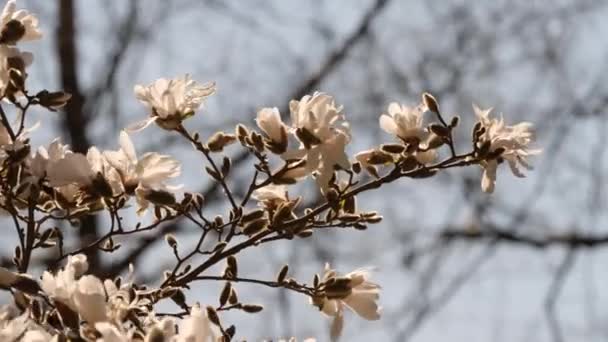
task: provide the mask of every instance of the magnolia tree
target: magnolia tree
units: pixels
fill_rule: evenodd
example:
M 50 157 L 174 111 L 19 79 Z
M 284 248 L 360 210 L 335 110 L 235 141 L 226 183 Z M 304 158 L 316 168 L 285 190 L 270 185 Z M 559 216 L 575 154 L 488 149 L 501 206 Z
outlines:
M 355 196 L 403 178 L 416 179 L 431 177 L 446 169 L 476 165 L 482 168 L 481 188 L 490 193 L 495 187 L 497 167 L 506 162 L 517 177 L 524 177 L 520 167 L 529 168 L 527 157 L 540 151 L 529 148 L 533 136 L 529 122 L 510 126 L 487 111 L 474 107 L 476 119 L 468 152 L 457 151 L 451 132 L 458 127 L 459 117 L 445 118 L 433 96 L 423 93 L 420 105 L 410 107 L 393 102 L 379 119 L 380 128 L 389 133 L 388 142 L 350 156 L 344 150 L 353 138 L 343 109 L 330 95 L 317 92 L 289 102 L 290 122 L 284 122 L 277 108 L 263 108 L 256 114 L 257 129 L 238 124 L 234 133 L 218 132 L 207 138 L 185 128 L 184 121 L 195 116 L 215 90 L 214 83 L 199 84 L 187 76 L 171 79 L 160 79 L 147 86 L 135 85 L 135 97 L 145 106 L 149 117 L 118 133 L 119 149 L 103 151 L 91 146 L 86 155 L 73 152 L 59 138 L 34 150 L 29 139 L 35 128 L 25 126 L 27 113 L 34 106 L 56 112 L 70 100 L 70 95 L 61 91 L 31 91 L 27 86 L 27 68 L 32 62 L 32 55 L 17 48 L 19 42 L 41 39 L 37 18 L 24 10 L 17 10 L 15 1 L 8 1 L 2 13 L 0 39 L 0 86 L 3 102 L 0 111 L 0 207 L 18 238 L 10 268 L 0 268 L 0 286 L 12 300 L 0 312 L 0 341 L 59 341 L 74 340 L 97 341 L 230 341 L 237 335 L 237 328 L 222 317 L 225 311 L 260 312 L 263 306 L 239 299 L 236 287 L 240 282 L 290 290 L 308 298 L 311 307 L 331 319 L 330 336 L 335 341 L 340 335 L 347 310 L 367 320 L 380 320 L 379 285 L 371 281 L 369 270 L 361 269 L 342 274 L 329 266 L 305 280 L 292 278 L 286 264 L 273 279 L 254 279 L 238 272 L 239 255 L 247 249 L 263 248 L 279 240 L 304 239 L 324 229 L 361 230 L 382 220 L 378 213 L 358 211 Z M 198 239 L 193 248 L 182 248 L 172 234 L 164 237 L 176 260 L 157 286 L 137 283 L 133 278 L 133 266 L 127 278 L 101 279 L 88 265 L 85 254 L 96 249 L 108 254 L 121 248 L 116 238 L 145 234 L 178 219 L 190 221 Z M 152 152 L 138 155 L 129 135 L 147 128 L 179 136 L 200 153 L 207 175 L 222 188 L 228 210 L 223 216 L 209 217 L 205 212 L 205 201 L 201 194 L 180 190 L 169 182 L 180 174 L 180 164 L 170 156 Z M 108 231 L 88 245 L 71 248 L 57 222 L 77 222 L 86 215 L 106 215 L 111 223 Z M 228 187 L 232 161 L 222 151 L 230 144 L 239 144 L 255 160 L 252 179 L 243 195 L 237 195 Z M 312 176 L 324 201 L 315 207 L 305 207 L 289 187 Z M 216 303 L 201 303 L 185 290 L 203 280 L 223 283 Z M 65 265 L 37 274 L 31 262 L 35 252 L 54 255 L 53 265 Z M 128 228 L 122 219 L 134 209 L 140 222 Z M 180 309 L 176 312 L 163 312 L 159 306 L 162 301 L 173 301 Z M 213 274 L 217 265 L 223 266 L 223 273 Z

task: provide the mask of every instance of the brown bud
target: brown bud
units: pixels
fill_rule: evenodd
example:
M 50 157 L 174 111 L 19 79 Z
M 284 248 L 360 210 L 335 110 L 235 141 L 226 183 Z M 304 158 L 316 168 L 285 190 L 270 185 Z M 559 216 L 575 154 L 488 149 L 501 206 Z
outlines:
M 456 115 L 457 116 L 452 117 L 452 118 L 449 125 L 450 128 L 454 128 L 457 127 L 460 121 L 460 117 Z
M 218 315 L 216 311 L 213 307 L 207 305 L 206 310 L 209 321 L 218 326 L 220 326 L 220 320 Z
M 383 144 L 385 145 L 381 145 L 380 149 L 384 152 L 398 154 L 402 153 L 405 149 L 405 146 L 404 146 L 400 144 Z
M 171 300 L 175 303 L 181 308 L 185 308 L 187 307 L 185 294 L 181 290 L 177 290 L 171 297 Z
M 235 334 L 236 330 L 236 327 L 234 325 L 230 325 L 225 331 L 226 334 L 231 338 L 233 338 Z
M 231 271 L 233 277 L 236 277 L 238 273 L 238 267 L 236 258 L 232 255 L 231 255 L 227 257 L 227 266 L 230 271 Z
M 312 229 L 307 229 L 297 233 L 297 236 L 301 238 L 307 238 L 313 235 L 313 233 Z
M 263 310 L 263 306 L 262 305 L 252 304 L 246 304 L 242 305 L 242 310 L 248 313 L 255 313 L 259 312 Z
M 232 286 L 230 282 L 226 282 L 224 287 L 220 295 L 219 300 L 220 306 L 224 306 L 228 300 L 232 291 Z
M 166 234 L 165 236 L 165 240 L 169 246 L 173 249 L 177 248 L 178 243 L 176 237 L 172 234 Z
M 289 268 L 289 266 L 288 265 L 284 265 L 279 272 L 277 276 L 277 283 L 283 283 L 287 275 Z
M 227 134 L 223 132 L 217 132 L 211 136 L 208 140 L 206 144 L 211 152 L 220 152 L 227 146 L 235 142 L 236 140 L 236 136 L 232 134 Z
M 238 294 L 235 288 L 232 288 L 229 296 L 228 301 L 231 305 L 237 304 L 238 302 Z
M 393 156 L 391 154 L 378 150 L 374 150 L 368 158 L 367 162 L 370 164 L 375 165 L 383 165 L 388 163 L 392 163 L 394 160 Z
M 263 209 L 257 209 L 245 214 L 241 217 L 241 221 L 242 223 L 246 223 L 260 218 L 264 216 L 265 212 Z
M 442 125 L 438 124 L 432 124 L 428 126 L 429 131 L 441 137 L 448 137 L 450 133 L 450 129 Z
M 264 152 L 265 145 L 264 142 L 262 135 L 256 132 L 251 132 L 250 137 L 251 140 L 256 151 L 260 153 Z
M 428 149 L 435 149 L 441 146 L 445 143 L 445 139 L 442 137 L 434 133 L 431 133 L 428 138 L 426 143 Z
M 261 218 L 252 221 L 246 224 L 243 229 L 243 233 L 247 235 L 251 235 L 255 234 L 259 232 L 268 226 L 269 221 L 265 218 Z
M 238 124 L 235 129 L 237 137 L 239 140 L 239 141 L 243 142 L 243 138 L 244 139 L 249 136 L 249 130 L 244 125 L 240 124 Z
M 144 198 L 155 204 L 160 205 L 172 205 L 176 203 L 176 200 L 174 194 L 170 192 L 162 190 L 146 189 L 144 193 Z
M 425 92 L 422 96 L 423 100 L 423 102 L 431 112 L 440 113 L 439 110 L 438 104 L 435 98 L 430 94 Z

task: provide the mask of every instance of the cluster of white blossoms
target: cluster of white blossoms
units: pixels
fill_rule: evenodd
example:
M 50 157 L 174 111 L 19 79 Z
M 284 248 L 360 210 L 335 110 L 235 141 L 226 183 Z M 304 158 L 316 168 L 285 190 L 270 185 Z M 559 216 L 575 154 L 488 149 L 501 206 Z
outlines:
M 152 291 L 138 287 L 130 280 L 119 282 L 107 279 L 103 281 L 93 275 L 87 275 L 88 264 L 85 256 L 81 254 L 68 257 L 66 266 L 54 274 L 45 271 L 40 282 L 38 291 L 57 309 L 45 320 L 60 320 L 68 327 L 74 328 L 84 340 L 102 342 L 128 342 L 136 340 L 178 342 L 213 342 L 220 335 L 210 322 L 206 312 L 202 310 L 198 304 L 192 306 L 189 315 L 185 316 L 179 324 L 171 317 L 157 318 L 152 308 L 152 299 L 156 294 Z M 17 312 L 15 306 L 5 306 L 0 313 L 0 341 L 44 342 L 49 341 L 56 342 L 65 341 L 63 335 L 55 333 L 37 322 L 33 308 L 23 313 Z M 142 322 L 144 326 L 128 324 L 134 312 L 146 317 Z M 20 277 L 0 267 L 1 280 Z
M 282 147 L 279 151 L 284 160 L 300 160 L 304 162 L 301 166 L 295 167 L 282 175 L 286 178 L 300 179 L 309 175 L 313 175 L 322 192 L 325 193 L 336 168 L 349 169 L 350 163 L 344 147 L 351 141 L 351 135 L 349 125 L 344 119 L 341 106 L 336 106 L 334 99 L 326 94 L 317 92 L 312 95 L 305 95 L 300 101 L 292 100 L 289 105 L 291 114 L 291 126 L 284 125 L 276 108 L 264 108 L 258 112 L 257 124 L 267 135 L 271 146 L 275 144 Z M 300 142 L 299 148 L 287 150 L 287 132 L 293 134 Z
M 216 132 L 203 143 L 199 133 L 191 133 L 184 125 L 215 91 L 215 83 L 197 83 L 188 75 L 172 79 L 161 78 L 149 85 L 135 85 L 135 96 L 146 108 L 148 117 L 120 132 L 117 150 L 101 150 L 93 145 L 86 153 L 75 152 L 58 137 L 47 145 L 32 149 L 30 138 L 37 126 L 25 127 L 27 110 L 34 105 L 56 112 L 68 103 L 71 96 L 63 91 L 30 93 L 26 87 L 27 69 L 34 59 L 30 53 L 19 50 L 18 43 L 42 38 L 36 17 L 24 10 L 17 10 L 15 0 L 7 2 L 0 19 L 0 146 L 0 210 L 12 219 L 19 243 L 14 250 L 14 269 L 0 266 L 0 289 L 7 290 L 14 302 L 0 308 L 0 341 L 61 342 L 70 340 L 110 342 L 142 341 L 149 342 L 186 342 L 229 341 L 235 338 L 236 326 L 223 323 L 223 312 L 236 309 L 251 314 L 263 310 L 262 305 L 242 303 L 234 287 L 241 282 L 286 289 L 308 296 L 310 303 L 331 320 L 330 339 L 337 340 L 342 333 L 346 308 L 367 320 L 380 319 L 380 286 L 370 281 L 370 272 L 361 269 L 342 275 L 326 265 L 323 276 L 316 274 L 308 284 L 289 277 L 289 265 L 284 265 L 272 281 L 239 276 L 237 260 L 240 252 L 248 248 L 260 248 L 273 241 L 307 237 L 330 228 L 363 230 L 383 219 L 377 212 L 358 211 L 355 196 L 402 178 L 428 178 L 447 168 L 475 165 L 482 167 L 482 191 L 494 191 L 498 166 L 505 161 L 517 177 L 524 177 L 521 168 L 531 169 L 527 158 L 541 151 L 530 147 L 534 137 L 530 122 L 507 126 L 502 118 L 490 118 L 490 110 L 473 109 L 477 117 L 469 152 L 459 153 L 452 132 L 460 124 L 457 116 L 446 122 L 434 97 L 425 93 L 420 104 L 411 106 L 392 102 L 379 120 L 380 128 L 393 137 L 392 141 L 349 156 L 346 150 L 353 137 L 343 109 L 329 94 L 317 92 L 289 102 L 290 122 L 284 122 L 278 108 L 261 108 L 255 119 L 259 132 L 239 123 L 234 133 Z M 88 266 L 87 253 L 112 253 L 121 247 L 113 239 L 151 231 L 180 219 L 193 223 L 199 236 L 194 248 L 179 246 L 176 236 L 164 236 L 175 260 L 173 268 L 163 272 L 160 286 L 150 287 L 136 283 L 132 267 L 125 281 L 118 274 Z M 223 191 L 230 212 L 213 217 L 206 216 L 204 196 L 190 192 L 176 193 L 179 186 L 170 184 L 181 174 L 181 164 L 171 156 L 149 151 L 138 155 L 129 134 L 146 128 L 154 123 L 169 134 L 180 134 L 200 152 L 210 181 Z M 85 222 L 85 215 L 110 214 L 110 231 L 90 242 L 73 243 L 64 237 L 63 223 Z M 223 148 L 237 141 L 254 161 L 254 175 L 249 186 L 235 194 L 228 179 L 234 163 Z M 220 281 L 224 283 L 217 305 L 205 305 L 186 297 L 184 290 L 201 281 Z M 317 207 L 306 207 L 300 196 L 289 196 L 289 186 L 311 176 L 325 198 Z M 154 215 L 151 224 L 138 223 L 129 229 L 122 219 L 133 201 L 140 221 L 150 207 Z M 169 299 L 182 311 L 161 313 L 158 302 Z M 220 262 L 226 265 L 221 277 L 209 274 Z M 43 267 L 50 268 L 37 277 L 27 273 Z M 3 105 L 13 105 L 14 113 L 4 110 Z M 365 169 L 372 177 L 357 176 Z M 57 266 L 67 258 L 65 266 L 57 270 Z M 44 257 L 35 254 L 44 249 Z
M 482 189 L 486 192 L 493 192 L 496 181 L 496 173 L 498 165 L 502 160 L 506 160 L 513 174 L 518 177 L 526 177 L 518 166 L 522 166 L 527 169 L 532 169 L 527 160 L 529 156 L 535 155 L 540 153 L 541 149 L 531 149 L 527 146 L 534 140 L 534 134 L 532 130 L 532 124 L 528 122 L 524 122 L 511 126 L 505 124 L 503 118 L 490 118 L 491 109 L 483 110 L 476 106 L 473 107 L 479 121 L 477 146 L 483 154 L 489 156 L 496 155 L 496 158 L 487 158 L 480 163 L 483 170 L 482 181 Z

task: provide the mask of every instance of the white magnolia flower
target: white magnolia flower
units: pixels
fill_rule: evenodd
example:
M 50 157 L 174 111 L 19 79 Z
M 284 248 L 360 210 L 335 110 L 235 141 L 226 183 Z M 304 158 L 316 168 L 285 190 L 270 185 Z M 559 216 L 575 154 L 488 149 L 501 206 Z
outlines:
M 122 184 L 119 173 L 108 162 L 103 155 L 97 148 L 93 146 L 88 151 L 86 156 L 79 153 L 74 153 L 67 151 L 63 157 L 49 164 L 47 169 L 47 173 L 50 185 L 54 187 L 62 187 L 72 185 L 88 189 L 103 195 L 109 195 L 119 193 L 122 188 Z
M 24 314 L 20 315 L 17 308 L 11 305 L 3 305 L 0 311 L 0 341 L 12 341 L 17 340 L 18 337 L 22 335 L 27 328 L 27 323 L 30 321 L 28 312 Z
M 428 134 L 423 125 L 425 109 L 422 105 L 415 107 L 410 107 L 393 102 L 388 106 L 388 114 L 382 114 L 379 121 L 381 128 L 388 133 L 394 135 L 407 142 L 411 141 L 411 139 L 418 139 L 418 142 L 425 140 Z
M 283 202 L 289 200 L 288 196 L 287 187 L 284 185 L 278 185 L 270 184 L 258 189 L 253 192 L 252 197 L 261 203 L 266 202 Z
M 41 284 L 42 289 L 52 300 L 60 302 L 68 307 L 73 311 L 79 314 L 82 319 L 92 324 L 107 320 L 106 307 L 106 292 L 102 282 L 94 276 L 90 275 L 82 275 L 88 270 L 88 263 L 85 255 L 80 254 L 68 257 L 67 265 L 54 275 L 47 271 L 43 273 Z
M 190 315 L 188 317 L 184 318 L 180 325 L 179 334 L 173 338 L 172 342 L 208 342 L 215 341 L 215 335 L 212 330 L 210 322 L 205 312 L 201 310 L 200 305 L 196 304 L 191 309 Z
M 38 26 L 38 19 L 27 11 L 25 10 L 17 10 L 16 0 L 9 0 L 6 4 L 0 16 L 0 24 L 2 28 L 2 36 L 0 37 L 1 43 L 8 44 L 13 44 L 20 40 L 27 41 L 40 39 L 42 34 Z
M 534 140 L 534 133 L 532 129 L 532 124 L 528 122 L 524 122 L 511 126 L 506 125 L 503 118 L 490 118 L 489 115 L 492 109 L 483 110 L 474 105 L 474 110 L 482 127 L 485 128 L 485 133 L 479 137 L 478 148 L 485 144 L 489 144 L 486 156 L 495 153 L 499 153 L 498 158 L 493 158 L 482 161 L 479 165 L 483 168 L 482 183 L 481 181 L 482 190 L 489 193 L 493 192 L 495 186 L 497 166 L 500 160 L 506 160 L 513 174 L 518 177 L 526 177 L 520 169 L 520 165 L 527 169 L 532 169 L 527 159 L 529 156 L 538 154 L 542 151 L 539 149 L 530 149 L 528 145 Z
M 380 127 L 388 133 L 397 137 L 408 144 L 412 144 L 417 147 L 424 147 L 424 142 L 426 142 L 431 134 L 424 128 L 424 116 L 428 111 L 425 105 L 421 104 L 415 107 L 410 107 L 394 102 L 388 106 L 388 114 L 382 114 L 379 121 Z M 433 162 L 437 157 L 437 153 L 436 149 L 424 150 L 417 149 L 411 153 L 420 164 L 427 164 Z
M 379 297 L 380 286 L 369 281 L 369 272 L 362 269 L 356 270 L 343 276 L 338 276 L 335 270 L 331 269 L 328 263 L 326 265 L 323 280 L 326 281 L 333 278 L 347 279 L 346 287 L 336 291 L 327 289 L 325 298 L 310 299 L 311 301 L 320 308 L 323 313 L 333 318 L 330 334 L 332 335 L 332 340 L 336 340 L 340 335 L 343 328 L 344 316 L 344 308 L 346 307 L 350 309 L 366 320 L 379 320 L 381 308 L 376 304 Z
M 35 182 L 43 178 L 47 175 L 47 170 L 50 164 L 54 163 L 65 157 L 66 153 L 70 152 L 68 146 L 61 143 L 60 137 L 52 141 L 49 145 L 48 149 L 42 146 L 39 147 L 34 154 L 30 156 L 26 162 L 29 166 L 29 171 Z
M 171 130 L 177 128 L 183 120 L 193 115 L 203 104 L 204 100 L 215 92 L 215 83 L 210 82 L 201 85 L 191 79 L 189 75 L 170 80 L 162 78 L 147 86 L 137 85 L 133 88 L 137 99 L 150 109 L 151 113 L 149 118 L 136 124 L 129 128 L 130 131 L 139 131 L 155 121 L 163 128 Z
M 92 325 L 98 322 L 102 322 L 107 320 L 106 307 L 106 294 L 103 284 L 100 279 L 92 275 L 85 275 L 80 278 L 73 294 L 73 299 L 76 310 L 80 315 L 82 319 Z
M 73 257 L 69 257 L 66 266 L 54 275 L 47 271 L 42 274 L 41 287 L 48 297 L 56 301 L 59 301 L 74 311 L 76 311 L 76 306 L 73 300 L 73 296 L 78 285 L 77 282 L 77 278 L 83 266 L 78 259 L 74 259 Z M 78 263 L 77 267 L 74 262 Z
M 287 127 L 281 119 L 278 109 L 276 108 L 264 108 L 258 111 L 256 121 L 258 126 L 272 142 L 272 144 L 278 154 L 284 152 L 287 146 Z
M 105 151 L 104 155 L 109 164 L 116 170 L 120 177 L 124 189 L 127 194 L 136 194 L 139 207 L 137 213 L 142 214 L 148 206 L 148 202 L 144 195 L 147 190 L 172 190 L 176 187 L 171 187 L 165 184 L 168 179 L 178 177 L 181 171 L 180 163 L 167 155 L 163 155 L 153 152 L 145 153 L 142 157 L 138 159 L 132 142 L 127 133 L 123 130 L 120 134 L 120 150 L 116 151 Z
M 316 182 L 324 193 L 329 186 L 329 182 L 333 175 L 336 165 L 347 170 L 351 165 L 345 152 L 345 148 L 351 139 L 349 124 L 344 121 L 344 116 L 341 112 L 343 107 L 336 107 L 334 100 L 331 96 L 322 93 L 316 92 L 311 96 L 306 94 L 300 101 L 291 100 L 290 105 L 292 124 L 292 131 L 300 140 L 302 144 L 298 150 L 289 150 L 282 155 L 282 159 L 303 159 L 307 162 L 301 167 L 289 171 L 283 176 L 293 178 L 299 178 L 311 173 L 315 176 Z

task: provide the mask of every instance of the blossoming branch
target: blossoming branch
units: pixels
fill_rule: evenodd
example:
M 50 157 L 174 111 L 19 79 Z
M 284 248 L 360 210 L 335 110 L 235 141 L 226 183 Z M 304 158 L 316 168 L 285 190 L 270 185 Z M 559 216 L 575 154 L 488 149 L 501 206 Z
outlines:
M 459 126 L 459 116 L 445 117 L 434 97 L 426 92 L 415 107 L 392 102 L 379 118 L 379 127 L 387 133 L 387 142 L 350 156 L 345 149 L 353 140 L 346 109 L 329 94 L 317 92 L 289 102 L 289 113 L 280 113 L 277 108 L 261 108 L 255 119 L 258 128 L 238 124 L 233 132 L 218 132 L 206 138 L 186 128 L 185 120 L 196 120 L 207 98 L 216 92 L 215 82 L 200 84 L 187 75 L 173 79 L 159 79 L 148 85 L 135 85 L 134 92 L 146 114 L 142 120 L 117 133 L 117 149 L 103 151 L 93 146 L 84 154 L 74 152 L 59 138 L 35 149 L 29 140 L 36 127 L 26 127 L 26 117 L 33 106 L 57 112 L 71 99 L 67 92 L 43 90 L 35 92 L 28 88 L 28 68 L 33 62 L 32 54 L 21 50 L 18 43 L 42 38 L 37 18 L 25 10 L 17 10 L 15 0 L 7 2 L 0 19 L 0 88 L 3 101 L 0 107 L 0 208 L 11 223 L 18 240 L 12 258 L 13 268 L 0 268 L 0 286 L 13 301 L 0 310 L 0 341 L 229 341 L 238 336 L 237 327 L 225 321 L 223 312 L 236 311 L 253 314 L 265 308 L 253 298 L 240 298 L 236 290 L 240 283 L 286 289 L 308 298 L 309 305 L 331 319 L 330 339 L 339 339 L 348 310 L 368 321 L 381 318 L 380 286 L 372 281 L 370 271 L 362 268 L 342 275 L 327 264 L 320 274 L 313 274 L 308 281 L 293 278 L 287 264 L 267 279 L 252 278 L 239 269 L 239 254 L 248 249 L 263 248 L 279 240 L 304 239 L 327 229 L 339 229 L 345 232 L 361 231 L 383 219 L 377 212 L 359 211 L 355 197 L 401 179 L 427 178 L 451 168 L 477 165 L 482 169 L 481 186 L 484 192 L 494 191 L 498 166 L 507 164 L 515 176 L 523 178 L 522 168 L 530 169 L 528 157 L 541 152 L 530 147 L 533 137 L 531 123 L 508 126 L 502 118 L 492 117 L 491 111 L 473 107 L 477 120 L 472 130 L 469 148 L 464 152 L 456 145 L 453 132 Z M 195 247 L 182 247 L 175 235 L 165 235 L 167 247 L 174 260 L 158 287 L 138 283 L 134 277 L 135 264 L 126 277 L 106 278 L 89 267 L 86 255 L 96 250 L 109 254 L 122 248 L 117 239 L 146 234 L 179 219 L 191 223 L 198 236 Z M 211 217 L 206 213 L 206 202 L 202 195 L 182 189 L 174 181 L 181 173 L 181 164 L 170 155 L 137 151 L 130 135 L 144 134 L 144 129 L 178 136 L 197 151 L 207 176 L 222 189 L 228 209 L 224 215 Z M 108 217 L 111 227 L 96 240 L 84 246 L 73 246 L 56 222 L 77 223 L 90 214 Z M 236 194 L 230 186 L 233 164 L 223 150 L 230 145 L 240 145 L 255 161 L 253 175 L 245 192 Z M 196 283 L 202 286 L 210 281 L 224 284 L 216 303 L 202 303 L 184 292 Z M 313 208 L 302 203 L 294 185 L 312 177 L 324 201 Z M 41 254 L 53 256 L 49 268 L 39 275 L 32 262 Z M 162 312 L 158 304 L 171 300 L 180 311 Z M 122 218 L 135 211 L 140 222 L 126 227 Z M 221 264 L 224 271 L 214 275 L 210 269 Z

